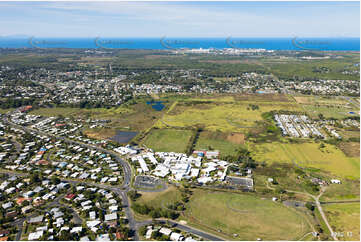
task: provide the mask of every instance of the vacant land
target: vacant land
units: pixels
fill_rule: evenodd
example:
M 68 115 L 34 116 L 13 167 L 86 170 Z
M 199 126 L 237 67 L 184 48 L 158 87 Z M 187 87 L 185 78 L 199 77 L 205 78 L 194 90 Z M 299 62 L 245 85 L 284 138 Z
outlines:
M 222 235 L 228 238 L 238 240 L 255 240 L 260 237 L 263 240 L 295 240 L 300 238 L 309 231 L 307 223 L 302 216 L 300 216 L 294 211 L 278 203 L 273 202 L 269 199 L 262 199 L 251 195 L 217 192 L 212 192 L 200 190 L 196 190 L 187 205 L 185 213 L 186 219 L 190 224 L 194 224 L 198 227 L 216 231 L 220 230 Z M 239 236 L 234 237 L 235 233 Z
M 138 100 L 134 103 L 130 104 L 125 104 L 115 108 L 108 108 L 110 109 L 102 108 L 83 109 L 77 108 L 42 108 L 32 111 L 31 114 L 34 114 L 46 116 L 57 116 L 61 115 L 65 117 L 83 118 L 100 119 L 106 119 L 111 121 L 110 125 L 112 128 L 120 130 L 129 130 L 140 131 L 151 127 L 162 115 L 169 105 L 168 103 L 165 104 L 166 108 L 161 111 L 154 110 L 151 106 L 146 104 L 146 100 Z
M 329 201 L 352 200 L 356 200 L 360 198 L 360 182 L 359 180 L 355 180 L 343 179 L 341 184 L 330 184 L 321 198 L 322 201 Z
M 351 112 L 356 112 L 358 111 L 353 108 L 347 108 L 342 106 L 324 105 L 303 105 L 304 110 L 309 114 L 310 118 L 318 119 L 319 115 L 323 115 L 325 119 L 333 118 L 337 119 L 341 119 L 349 117 L 353 117 L 355 115 L 348 113 Z
M 294 96 L 295 101 L 300 104 L 304 104 L 311 105 L 309 104 L 316 105 L 347 105 L 348 103 L 348 101 L 340 97 L 326 97 L 310 95 L 303 95 L 299 96 Z
M 250 104 L 240 103 L 202 102 L 204 103 L 196 102 L 190 102 L 186 101 L 184 102 L 179 102 L 176 107 L 174 107 L 172 111 L 164 115 L 164 118 L 155 125 L 159 127 L 169 126 L 180 127 L 194 127 L 199 126 L 209 131 L 236 132 L 241 132 L 247 129 L 255 127 L 256 123 L 254 122 L 262 120 L 262 113 L 268 112 L 274 110 L 302 111 L 296 104 L 287 103 L 281 104 L 257 104 L 259 108 L 254 110 L 250 106 Z
M 83 132 L 84 134 L 91 138 L 98 139 L 108 139 L 112 137 L 116 134 L 116 130 L 111 128 L 96 128 L 90 129 L 91 128 L 83 130 Z
M 339 144 L 340 149 L 348 156 L 351 157 L 360 157 L 360 143 L 358 142 L 343 142 Z
M 231 155 L 235 154 L 238 148 L 243 144 L 244 144 L 244 135 L 240 133 L 232 133 L 226 134 L 228 133 L 214 132 L 204 131 L 200 133 L 200 134 L 195 147 L 196 150 L 203 150 L 201 149 L 210 150 L 219 150 L 221 155 Z
M 169 186 L 167 190 L 160 192 L 141 192 L 141 197 L 135 202 L 138 203 L 145 204 L 154 208 L 166 208 L 168 204 L 173 204 L 176 202 L 181 200 L 181 193 L 177 188 L 173 186 Z
M 347 204 L 328 204 L 323 207 L 330 224 L 333 228 L 335 232 L 339 232 L 343 234 L 343 238 L 342 236 L 337 237 L 341 240 L 345 240 L 360 241 L 360 203 L 349 203 Z
M 360 176 L 359 172 L 360 166 L 359 158 L 348 157 L 339 149 L 333 145 L 325 144 L 325 148 L 320 148 L 320 144 L 311 142 L 312 143 L 289 144 L 291 143 L 278 143 L 250 144 L 251 153 L 254 159 L 260 162 L 264 161 L 268 163 L 278 162 L 293 163 L 303 168 L 308 167 L 316 168 L 324 170 L 341 177 L 346 177 L 354 179 L 358 179 Z
M 180 152 L 185 153 L 187 145 L 191 137 L 193 131 L 187 130 L 165 129 L 153 129 L 148 135 L 145 139 L 144 144 L 149 148 L 153 149 L 154 151 L 167 152 Z

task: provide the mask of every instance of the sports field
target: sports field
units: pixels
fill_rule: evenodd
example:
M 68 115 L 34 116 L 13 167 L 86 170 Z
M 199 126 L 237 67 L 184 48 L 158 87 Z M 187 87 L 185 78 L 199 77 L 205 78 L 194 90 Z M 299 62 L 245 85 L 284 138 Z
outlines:
M 347 157 L 340 149 L 333 145 L 325 144 L 325 148 L 320 148 L 320 144 L 312 142 L 310 143 L 291 144 L 289 143 L 276 143 L 250 144 L 251 153 L 254 159 L 260 162 L 264 161 L 268 163 L 278 162 L 295 163 L 302 167 L 309 167 L 318 168 L 330 172 L 336 176 L 352 178 L 357 180 L 360 176 L 359 169 L 360 171 L 360 161 L 358 157 Z
M 343 233 L 343 237 L 338 235 L 338 240 L 343 240 L 350 241 L 348 240 L 356 241 L 360 241 L 360 203 L 349 203 L 347 204 L 329 204 L 323 205 L 323 209 L 325 212 L 330 224 L 333 228 L 335 232 L 339 232 Z
M 305 234 L 310 231 L 307 223 L 304 218 L 293 210 L 282 205 L 274 202 L 269 199 L 262 199 L 252 195 L 206 191 L 202 190 L 195 190 L 189 202 L 186 207 L 185 214 L 185 218 L 190 225 L 195 225 L 208 231 L 214 231 L 221 230 L 219 234 L 227 238 L 235 240 L 257 240 L 258 237 L 264 240 L 296 240 L 300 238 Z
M 167 152 L 178 152 L 182 153 L 186 152 L 186 148 L 192 134 L 192 131 L 188 130 L 165 129 L 153 129 L 148 135 L 145 139 L 144 144 L 149 148 L 153 149 L 154 151 Z

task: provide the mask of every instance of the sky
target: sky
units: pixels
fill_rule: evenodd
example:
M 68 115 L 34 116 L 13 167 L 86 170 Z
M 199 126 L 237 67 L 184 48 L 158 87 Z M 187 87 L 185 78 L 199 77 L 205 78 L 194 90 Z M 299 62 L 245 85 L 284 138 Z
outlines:
M 0 36 L 9 36 L 18 35 L 42 37 L 149 37 L 223 37 L 227 36 L 240 37 L 360 37 L 360 2 L 354 2 L 104 2 L 0 2 Z

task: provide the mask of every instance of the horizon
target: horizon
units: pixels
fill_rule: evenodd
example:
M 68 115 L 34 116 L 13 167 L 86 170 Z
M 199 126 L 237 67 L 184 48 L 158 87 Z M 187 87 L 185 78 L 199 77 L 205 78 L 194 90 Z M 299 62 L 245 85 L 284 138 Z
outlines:
M 12 36 L 16 35 L 35 36 L 42 38 L 89 38 L 99 36 L 106 38 L 158 38 L 165 35 L 169 38 L 219 38 L 233 36 L 240 36 L 235 38 L 285 38 L 299 36 L 309 36 L 301 38 L 360 38 L 360 2 L 354 2 L 86 2 L 86 6 L 83 2 L 0 2 L 0 22 L 2 26 L 0 36 Z

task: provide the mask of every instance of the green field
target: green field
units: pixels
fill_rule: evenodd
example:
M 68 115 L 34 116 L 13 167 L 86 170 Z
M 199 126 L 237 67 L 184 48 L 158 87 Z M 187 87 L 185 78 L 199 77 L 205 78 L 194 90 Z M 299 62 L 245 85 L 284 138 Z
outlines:
M 243 102 L 227 103 L 216 102 L 208 103 L 195 103 L 187 102 L 178 103 L 176 107 L 174 107 L 172 111 L 164 115 L 161 121 L 157 121 L 156 127 L 166 127 L 167 125 L 172 127 L 191 127 L 200 126 L 210 131 L 235 132 L 241 132 L 245 130 L 256 126 L 256 121 L 262 120 L 262 113 L 268 112 L 274 110 L 303 111 L 300 107 L 295 104 L 289 103 L 284 103 L 272 104 L 272 102 L 266 103 L 257 103 L 259 110 L 253 110 L 248 106 L 252 103 Z
M 353 117 L 354 115 L 348 113 L 352 111 L 358 113 L 359 111 L 355 109 L 342 107 L 334 106 L 329 106 L 323 105 L 325 106 L 307 105 L 303 105 L 303 107 L 308 114 L 309 114 L 310 118 L 318 119 L 320 114 L 322 114 L 326 119 L 330 118 L 341 119 L 348 117 Z
M 111 120 L 110 127 L 114 129 L 123 130 L 128 130 L 141 131 L 151 127 L 163 114 L 167 109 L 170 104 L 168 103 L 165 104 L 166 108 L 161 111 L 154 110 L 151 106 L 146 104 L 146 100 L 141 99 L 136 101 L 136 103 L 130 104 L 125 104 L 117 107 L 106 109 L 108 108 L 94 108 L 90 109 L 72 108 L 63 108 L 59 107 L 55 108 L 42 108 L 34 110 L 29 113 L 38 115 L 49 116 L 57 116 L 61 115 L 65 117 L 83 118 L 100 119 L 106 119 Z
M 186 152 L 186 148 L 192 134 L 192 131 L 188 130 L 165 129 L 153 129 L 144 140 L 144 144 L 149 148 L 153 149 L 154 151 L 165 152 L 178 152 L 182 153 Z
M 300 238 L 305 234 L 310 231 L 309 226 L 304 217 L 300 215 L 293 210 L 278 203 L 273 202 L 269 199 L 261 199 L 252 195 L 217 192 L 211 192 L 200 190 L 195 190 L 186 208 L 185 218 L 190 225 L 194 225 L 207 231 L 213 231 L 222 230 L 219 234 L 226 238 L 236 240 L 255 240 L 260 237 L 263 240 L 296 240 Z M 233 234 L 239 235 L 235 238 Z
M 344 177 L 355 179 L 359 179 L 360 175 L 359 171 L 360 169 L 360 161 L 358 157 L 347 157 L 340 149 L 333 145 L 326 144 L 326 148 L 319 149 L 320 144 L 314 143 L 313 142 L 309 143 L 291 144 L 287 143 L 275 143 L 249 144 L 253 158 L 257 161 L 260 162 L 264 161 L 268 163 L 278 162 L 285 163 L 296 163 L 302 167 L 309 167 L 321 169 L 330 172 L 335 175 L 340 177 Z
M 57 107 L 55 108 L 42 108 L 36 109 L 30 112 L 30 114 L 40 115 L 45 116 L 57 116 L 61 115 L 65 117 L 76 116 L 80 116 L 85 115 L 83 116 L 100 117 L 104 117 L 122 114 L 126 113 L 130 113 L 135 112 L 131 109 L 123 107 L 111 108 L 108 109 L 104 108 L 94 108 L 90 109 L 80 108 L 67 108 Z
M 360 184 L 359 180 L 352 180 L 344 179 L 341 184 L 330 184 L 327 188 L 324 194 L 322 195 L 321 200 L 323 201 L 327 201 L 348 200 L 355 200 L 360 198 Z
M 0 107 L 0 114 L 5 114 L 10 111 L 11 111 L 15 110 L 12 108 L 6 109 L 1 109 Z
M 136 203 L 146 204 L 147 205 L 154 208 L 166 208 L 168 204 L 171 204 L 181 200 L 181 193 L 176 187 L 172 186 L 169 186 L 167 190 L 160 192 L 140 192 L 142 196 L 138 199 L 137 199 Z
M 221 156 L 224 155 L 234 155 L 239 147 L 242 146 L 243 140 L 239 140 L 239 142 L 232 142 L 226 139 L 232 135 L 219 132 L 212 132 L 204 131 L 202 132 L 201 132 L 195 146 L 195 150 L 219 150 Z M 244 136 L 241 134 L 237 134 L 235 135 Z
M 347 204 L 328 204 L 323 206 L 323 209 L 325 212 L 330 224 L 335 232 L 343 232 L 344 237 L 337 237 L 341 240 L 345 240 L 360 241 L 360 203 L 349 203 Z

